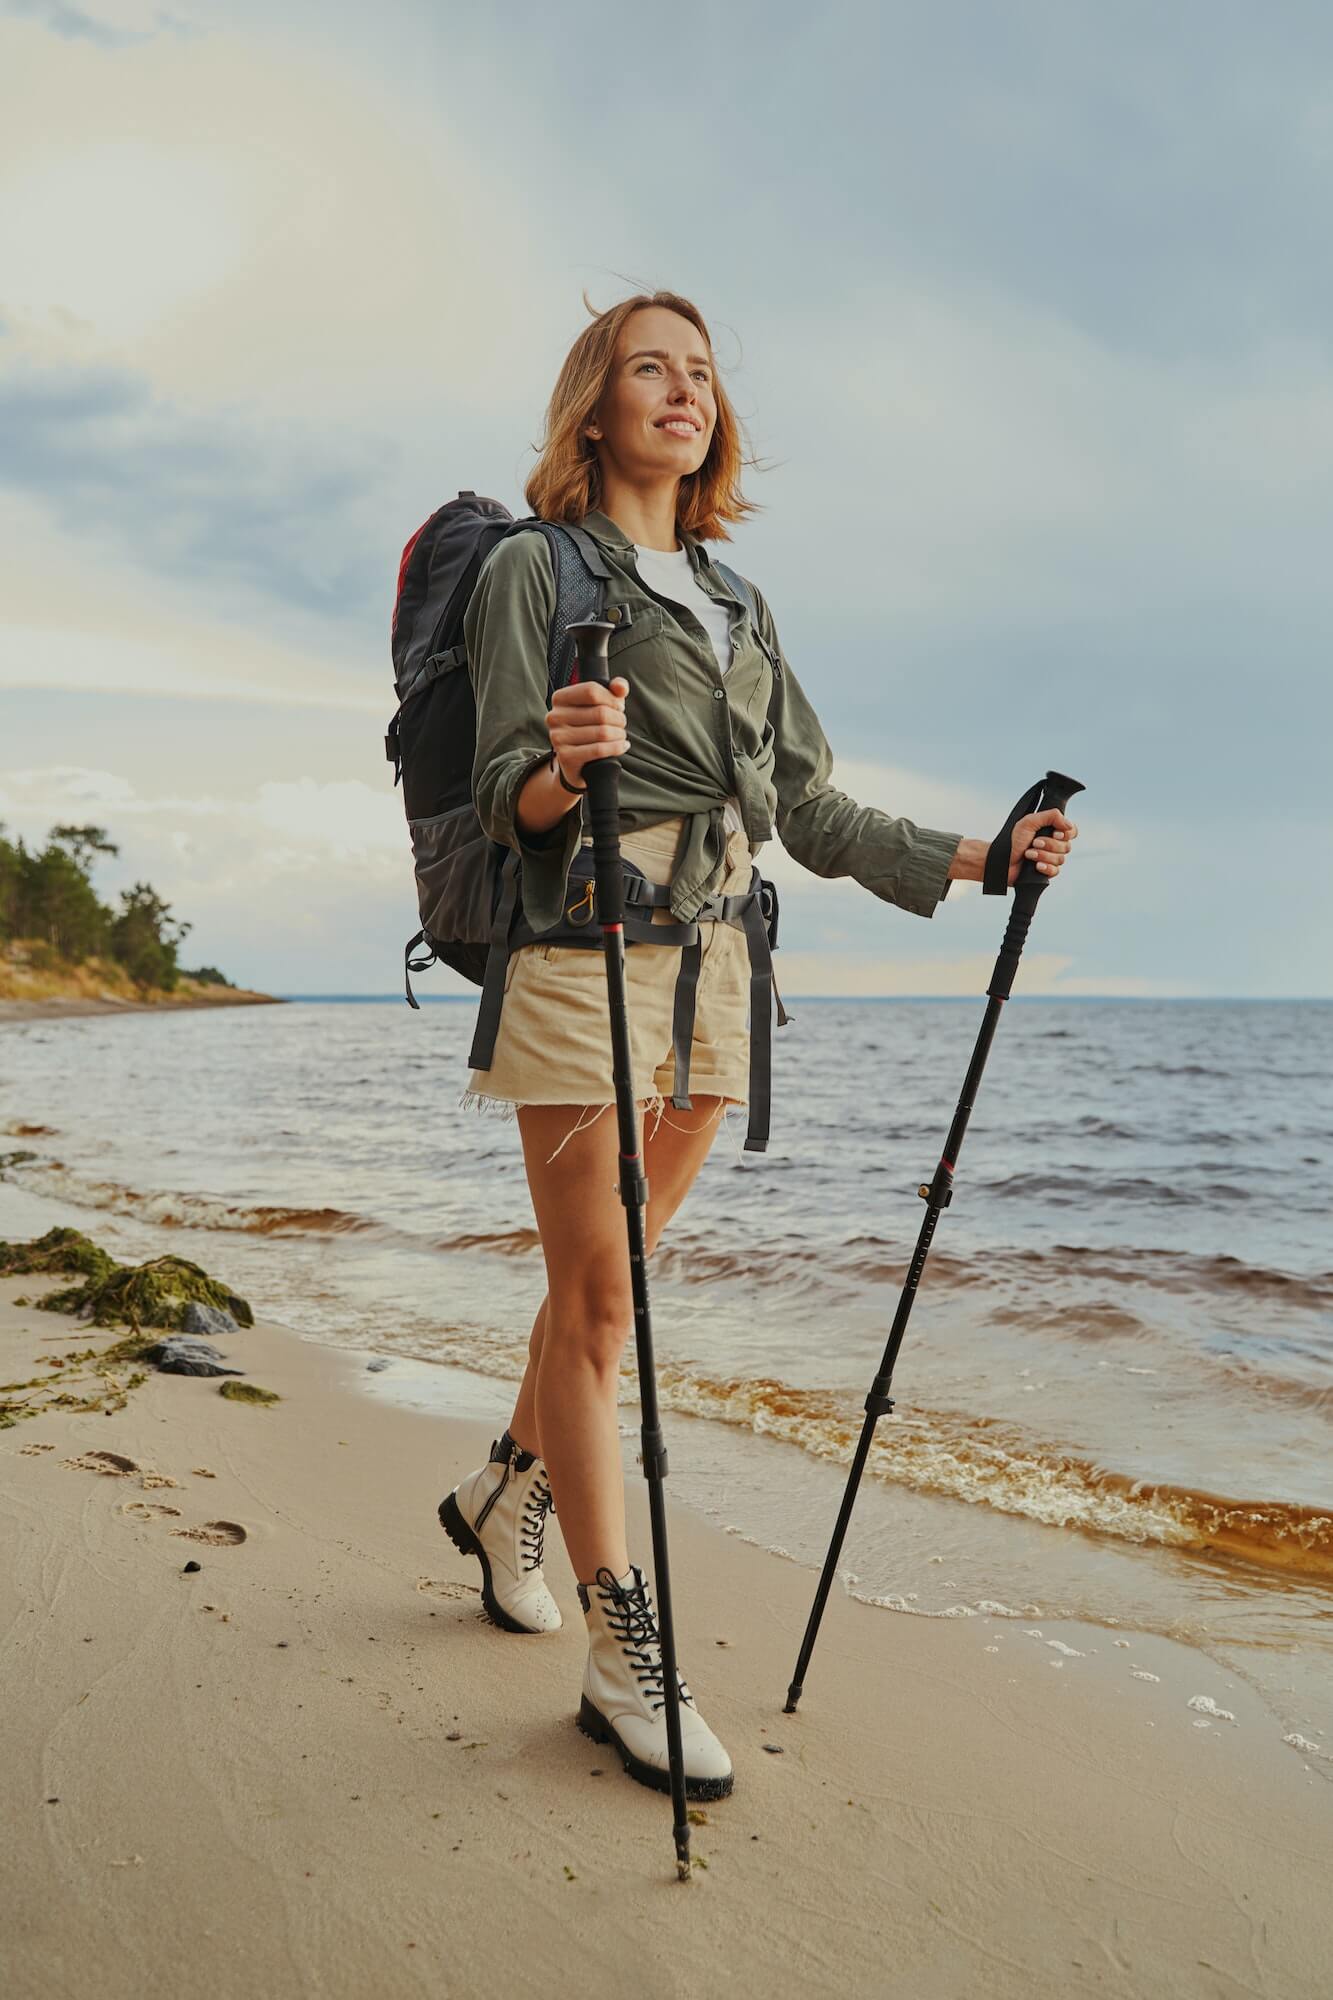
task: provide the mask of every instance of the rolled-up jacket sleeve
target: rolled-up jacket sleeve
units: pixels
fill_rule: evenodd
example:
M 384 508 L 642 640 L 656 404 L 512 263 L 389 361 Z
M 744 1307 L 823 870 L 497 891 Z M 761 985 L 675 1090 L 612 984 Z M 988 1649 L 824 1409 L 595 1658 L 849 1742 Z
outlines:
M 962 835 L 920 827 L 911 820 L 859 804 L 831 784 L 832 753 L 816 713 L 782 651 L 772 616 L 760 599 L 761 622 L 782 663 L 782 678 L 775 686 L 770 716 L 775 731 L 773 780 L 778 797 L 776 827 L 784 848 L 802 865 L 823 878 L 851 877 L 878 897 L 916 915 L 931 917 L 949 889 L 948 871 Z
M 542 834 L 523 833 L 517 825 L 517 800 L 528 778 L 549 758 L 547 646 L 555 605 L 555 584 L 549 555 L 541 535 L 526 533 L 501 541 L 484 563 L 464 618 L 464 638 L 478 717 L 472 791 L 478 815 L 487 836 L 516 850 L 525 861 L 525 905 L 535 928 L 549 927 L 559 913 L 560 888 L 582 833 L 582 805 L 577 803 L 553 828 Z

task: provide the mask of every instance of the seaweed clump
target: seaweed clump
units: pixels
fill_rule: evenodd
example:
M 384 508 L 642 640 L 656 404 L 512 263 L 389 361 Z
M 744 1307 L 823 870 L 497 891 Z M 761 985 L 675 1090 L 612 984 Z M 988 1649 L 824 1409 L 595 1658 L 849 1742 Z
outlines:
M 71 1228 L 55 1227 L 38 1239 L 23 1243 L 0 1242 L 0 1276 L 36 1274 L 79 1274 L 91 1281 L 104 1282 L 118 1268 L 111 1256 L 80 1232 Z
M 102 1327 L 125 1322 L 135 1332 L 148 1327 L 180 1332 L 186 1307 L 196 1302 L 229 1312 L 241 1326 L 253 1326 L 254 1316 L 249 1304 L 222 1281 L 209 1276 L 200 1266 L 172 1254 L 132 1267 L 116 1266 L 108 1260 L 109 1270 L 88 1274 L 84 1283 L 48 1295 L 39 1302 L 44 1310 L 72 1313 Z
M 112 1412 L 125 1408 L 129 1393 L 148 1379 L 147 1371 L 133 1365 L 143 1359 L 150 1344 L 144 1330 L 156 1327 L 178 1332 L 187 1306 L 197 1302 L 229 1312 L 239 1325 L 253 1326 L 251 1306 L 227 1286 L 184 1258 L 169 1255 L 135 1267 L 124 1267 L 79 1231 L 58 1227 L 27 1243 L 0 1242 L 0 1276 L 34 1274 L 79 1276 L 81 1282 L 44 1296 L 35 1302 L 42 1310 L 72 1313 L 99 1326 L 126 1325 L 129 1330 L 105 1346 L 51 1356 L 44 1364 L 51 1374 L 0 1384 L 0 1431 L 28 1418 L 56 1409 Z M 85 1383 L 92 1393 L 75 1394 L 70 1383 Z M 272 1392 L 258 1392 L 254 1400 L 264 1400 Z
M 229 1400 L 264 1406 L 271 1405 L 282 1399 L 278 1393 L 247 1382 L 235 1381 L 227 1381 L 220 1386 L 219 1394 Z

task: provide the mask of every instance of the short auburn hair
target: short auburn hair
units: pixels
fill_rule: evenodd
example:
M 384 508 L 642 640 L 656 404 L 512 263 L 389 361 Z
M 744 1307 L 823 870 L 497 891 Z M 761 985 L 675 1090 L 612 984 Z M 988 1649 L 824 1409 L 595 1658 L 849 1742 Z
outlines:
M 600 503 L 601 491 L 600 465 L 584 430 L 610 379 L 621 329 L 634 312 L 660 306 L 692 322 L 712 359 L 712 341 L 702 315 L 691 302 L 669 290 L 634 295 L 599 313 L 583 295 L 593 322 L 580 333 L 564 360 L 550 400 L 538 460 L 525 486 L 525 497 L 535 516 L 544 520 L 576 522 Z M 726 524 L 739 522 L 760 509 L 743 495 L 740 484 L 742 466 L 755 463 L 739 420 L 718 376 L 714 360 L 712 385 L 718 414 L 706 458 L 697 472 L 680 479 L 676 523 L 697 540 L 731 540 Z

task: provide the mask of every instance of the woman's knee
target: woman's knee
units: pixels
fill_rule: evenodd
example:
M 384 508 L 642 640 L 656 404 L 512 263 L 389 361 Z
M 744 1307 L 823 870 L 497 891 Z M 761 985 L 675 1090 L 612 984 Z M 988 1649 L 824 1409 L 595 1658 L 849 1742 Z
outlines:
M 582 1285 L 571 1288 L 567 1294 L 549 1297 L 542 1354 L 543 1366 L 553 1362 L 558 1366 L 579 1365 L 590 1368 L 598 1375 L 613 1378 L 618 1375 L 621 1358 L 631 1329 L 633 1316 L 632 1296 L 623 1284 L 608 1285 Z

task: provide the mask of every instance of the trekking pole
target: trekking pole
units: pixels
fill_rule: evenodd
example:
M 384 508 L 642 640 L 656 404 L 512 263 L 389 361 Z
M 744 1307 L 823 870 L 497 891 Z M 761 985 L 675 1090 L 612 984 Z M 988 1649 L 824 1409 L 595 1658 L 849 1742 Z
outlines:
M 784 1708 L 786 1715 L 796 1711 L 878 1420 L 895 1406 L 889 1393 L 894 1368 L 939 1217 L 952 1200 L 954 1173 L 1001 1010 L 1010 993 L 1036 904 L 1052 878 L 1040 874 L 1035 863 L 1025 858 L 1016 881 L 1013 907 L 987 991 L 988 1003 L 943 1153 L 931 1182 L 921 1184 L 916 1192 L 928 1204 L 880 1366 L 864 1403 L 865 1418 Z M 1014 828 L 1027 813 L 1054 807 L 1063 811 L 1071 797 L 1085 788 L 1078 781 L 1051 770 L 1020 799 L 987 853 L 983 893 L 1005 893 Z
M 665 1721 L 678 1879 L 689 1880 L 691 1864 L 668 1553 L 664 1487 L 668 1464 L 659 1415 L 646 1267 L 644 1214 L 649 1192 L 641 1158 L 633 1082 L 625 977 L 623 877 L 619 837 L 619 765 L 614 757 L 584 765 L 593 838 L 597 917 L 603 936 L 619 1140 L 619 1193 L 626 1215 L 641 1407 L 641 1458 L 648 1489 L 653 1557 L 659 1614 Z M 609 684 L 608 639 L 616 626 L 604 620 L 589 620 L 568 626 L 576 644 L 579 679 Z

